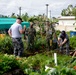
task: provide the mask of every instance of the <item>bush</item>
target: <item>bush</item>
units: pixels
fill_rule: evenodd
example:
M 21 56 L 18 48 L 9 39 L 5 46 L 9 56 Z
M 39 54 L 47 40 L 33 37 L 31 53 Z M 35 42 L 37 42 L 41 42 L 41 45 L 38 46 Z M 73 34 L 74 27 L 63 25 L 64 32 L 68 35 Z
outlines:
M 15 68 L 19 68 L 18 65 L 17 60 L 16 62 L 15 56 L 11 55 L 10 56 L 6 54 L 4 55 L 0 55 L 0 75 L 3 75 L 5 73 L 15 69 Z
M 57 30 L 56 33 L 57 37 L 59 35 L 61 31 L 59 30 Z
M 36 50 L 44 50 L 46 47 L 46 40 L 43 36 L 43 38 L 39 37 L 37 37 L 35 41 L 35 45 L 34 46 Z
M 48 75 L 46 74 L 50 73 L 50 75 L 71 75 L 69 74 L 74 75 L 76 74 L 76 58 L 73 58 L 73 59 L 70 57 L 62 55 L 63 56 L 58 55 L 58 66 L 55 66 L 54 59 L 53 57 L 49 56 L 47 55 L 49 54 L 44 53 L 46 54 L 38 54 L 34 56 L 31 56 L 27 58 L 24 57 L 24 58 L 15 57 L 14 55 L 6 55 L 8 54 L 1 55 L 0 53 L 0 75 L 3 75 L 4 73 L 8 73 L 12 71 L 14 71 L 13 73 L 15 72 L 15 68 L 16 70 L 19 69 L 23 72 L 23 74 L 11 74 L 14 75 L 36 75 L 34 74 L 39 75 Z M 45 70 L 45 66 L 47 65 L 52 68 L 56 68 L 54 69 L 56 70 L 50 71 L 50 69 L 46 71 Z M 68 60 L 67 61 L 67 62 L 64 61 Z
M 76 48 L 76 36 L 72 36 L 74 37 L 70 37 L 70 46 L 73 50 L 74 49 Z
M 11 38 L 7 36 L 3 37 L 5 38 L 0 38 L 0 52 L 11 54 L 13 51 L 13 47 Z

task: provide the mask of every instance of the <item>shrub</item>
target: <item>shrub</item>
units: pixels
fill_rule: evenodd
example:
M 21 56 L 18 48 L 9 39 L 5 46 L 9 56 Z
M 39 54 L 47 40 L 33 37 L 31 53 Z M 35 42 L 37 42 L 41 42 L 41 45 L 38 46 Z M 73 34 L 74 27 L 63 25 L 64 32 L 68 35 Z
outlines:
M 74 49 L 76 48 L 76 36 L 72 36 L 74 37 L 70 37 L 70 46 L 73 50 Z
M 10 37 L 6 36 L 6 37 L 2 39 L 1 37 L 0 40 L 0 52 L 6 53 L 10 53 L 9 54 L 13 52 L 13 48 L 12 41 Z
M 46 39 L 44 38 L 38 37 L 40 38 L 36 38 L 34 47 L 35 47 L 36 50 L 44 50 L 46 46 Z
M 19 69 L 23 72 L 25 73 L 23 74 L 11 74 L 14 75 L 33 75 L 31 74 L 36 75 L 48 75 L 46 74 L 50 73 L 50 75 L 71 75 L 69 74 L 74 75 L 76 74 L 76 69 L 75 71 L 76 67 L 76 59 L 75 61 L 76 58 L 74 58 L 70 60 L 70 57 L 62 55 L 61 58 L 58 54 L 58 66 L 55 66 L 54 62 L 54 58 L 46 55 L 47 54 L 38 54 L 34 56 L 31 56 L 27 58 L 24 57 L 24 58 L 15 57 L 14 55 L 6 55 L 8 54 L 1 55 L 0 53 L 0 75 L 3 75 L 4 73 L 8 73 L 12 71 L 10 70 L 14 71 L 15 69 Z M 51 71 L 49 70 L 45 71 L 45 66 L 47 65 L 52 68 L 54 68 L 56 69 Z M 64 61 L 68 60 L 67 61 L 67 62 Z
M 16 68 L 18 68 L 18 64 L 15 58 L 15 56 L 11 55 L 10 56 L 6 54 L 4 55 L 0 55 L 0 75 L 2 75 L 6 72 L 8 72 Z

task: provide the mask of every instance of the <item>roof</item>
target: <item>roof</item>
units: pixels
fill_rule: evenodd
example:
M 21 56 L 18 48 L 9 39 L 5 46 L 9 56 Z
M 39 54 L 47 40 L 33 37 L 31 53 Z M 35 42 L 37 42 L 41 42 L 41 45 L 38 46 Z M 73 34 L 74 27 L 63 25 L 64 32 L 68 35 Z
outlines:
M 17 20 L 14 18 L 0 18 L 0 29 L 9 29 L 9 27 Z M 30 23 L 28 22 L 22 22 L 22 26 L 26 25 L 26 27 L 29 27 Z
M 57 18 L 60 20 L 75 20 L 75 16 L 61 16 Z

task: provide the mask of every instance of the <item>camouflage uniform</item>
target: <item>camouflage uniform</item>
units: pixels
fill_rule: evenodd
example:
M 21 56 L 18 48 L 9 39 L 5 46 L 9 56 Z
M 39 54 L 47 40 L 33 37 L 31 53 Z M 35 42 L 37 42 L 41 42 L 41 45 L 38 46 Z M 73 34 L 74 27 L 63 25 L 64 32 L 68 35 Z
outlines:
M 54 31 L 54 27 L 53 29 L 52 25 L 50 25 L 45 28 L 47 28 L 46 31 L 46 44 L 47 42 L 46 46 L 48 49 L 49 51 L 52 45 L 50 44 L 52 44 L 52 40 Z
M 34 38 L 36 35 L 36 30 L 35 29 L 30 27 L 30 28 L 27 29 L 28 33 L 28 48 L 29 50 L 33 49 L 34 45 Z
M 22 55 L 24 48 L 23 43 L 21 38 L 12 38 L 12 40 L 14 48 L 14 55 L 16 56 L 19 55 L 17 56 L 22 56 Z

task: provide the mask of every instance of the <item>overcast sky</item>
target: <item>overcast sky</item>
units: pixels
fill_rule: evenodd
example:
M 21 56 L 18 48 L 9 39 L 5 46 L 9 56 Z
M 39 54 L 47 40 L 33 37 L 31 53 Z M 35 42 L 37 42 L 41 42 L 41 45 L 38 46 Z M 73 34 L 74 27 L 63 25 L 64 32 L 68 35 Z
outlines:
M 48 14 L 51 9 L 51 16 L 54 17 L 59 17 L 61 13 L 62 9 L 68 8 L 66 7 L 71 4 L 74 6 L 76 5 L 76 0 L 0 0 L 0 14 L 7 15 L 11 15 L 12 13 L 19 14 L 19 8 L 20 6 L 22 10 L 21 11 L 22 15 L 23 14 L 27 12 L 29 16 L 35 15 L 42 14 L 44 13 L 46 16 L 46 4 L 49 4 L 48 9 Z

